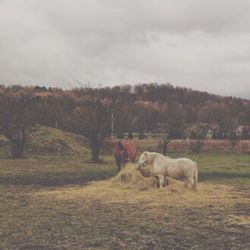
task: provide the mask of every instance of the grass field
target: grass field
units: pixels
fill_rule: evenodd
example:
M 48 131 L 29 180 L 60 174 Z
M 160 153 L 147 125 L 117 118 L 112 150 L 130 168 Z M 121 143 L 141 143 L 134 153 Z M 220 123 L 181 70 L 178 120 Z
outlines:
M 199 192 L 194 192 L 186 188 L 183 192 L 154 189 L 145 191 L 139 191 L 130 187 L 114 185 L 110 180 L 116 173 L 114 162 L 111 156 L 107 156 L 105 164 L 98 165 L 87 163 L 86 159 L 74 157 L 54 157 L 27 158 L 22 160 L 0 159 L 0 249 L 250 249 L 250 155 L 187 155 L 198 163 L 199 169 Z

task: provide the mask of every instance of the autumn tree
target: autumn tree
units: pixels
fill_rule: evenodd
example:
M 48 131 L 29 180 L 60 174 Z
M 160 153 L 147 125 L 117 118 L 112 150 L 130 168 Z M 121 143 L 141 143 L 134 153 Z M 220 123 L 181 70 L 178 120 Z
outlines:
M 10 142 L 10 154 L 12 158 L 23 158 L 25 139 L 26 141 L 26 135 L 27 129 L 36 123 L 37 112 L 35 111 L 36 107 L 36 103 L 39 101 L 39 97 L 34 94 L 33 88 L 24 88 L 17 86 L 11 87 L 0 87 L 0 131 Z
M 102 144 L 106 137 L 110 134 L 111 120 L 111 115 L 116 106 L 116 101 L 109 98 L 104 98 L 98 95 L 98 93 L 93 89 L 82 89 L 77 92 L 76 90 L 76 106 L 73 111 L 73 121 L 75 125 L 76 131 L 87 138 L 90 146 L 92 157 L 92 162 L 100 162 L 99 156 Z
M 75 101 L 74 94 L 70 91 L 65 91 L 58 89 L 49 89 L 51 90 L 47 90 L 40 92 L 40 91 L 35 94 L 39 95 L 41 100 L 38 107 L 39 113 L 38 122 L 39 124 L 51 127 L 58 128 L 66 130 L 70 130 L 67 126 L 67 125 L 71 126 L 70 125 L 67 121 L 71 119 L 70 114 L 75 106 Z

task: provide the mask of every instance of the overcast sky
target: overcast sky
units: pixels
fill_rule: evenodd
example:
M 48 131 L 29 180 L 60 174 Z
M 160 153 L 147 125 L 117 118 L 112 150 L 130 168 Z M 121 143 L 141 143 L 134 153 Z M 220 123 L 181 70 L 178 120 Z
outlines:
M 17 84 L 54 86 L 66 88 L 77 85 L 77 81 L 84 83 L 89 82 L 94 85 L 111 85 L 128 83 L 132 84 L 150 82 L 167 83 L 220 94 L 250 98 L 250 0 L 245 0 L 0 0 L 0 84 Z

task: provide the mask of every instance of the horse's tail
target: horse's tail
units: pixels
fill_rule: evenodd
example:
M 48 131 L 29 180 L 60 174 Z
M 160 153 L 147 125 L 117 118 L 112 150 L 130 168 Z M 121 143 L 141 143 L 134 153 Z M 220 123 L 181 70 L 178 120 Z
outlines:
M 197 163 L 194 163 L 194 190 L 198 191 L 197 190 L 198 176 L 198 174 Z

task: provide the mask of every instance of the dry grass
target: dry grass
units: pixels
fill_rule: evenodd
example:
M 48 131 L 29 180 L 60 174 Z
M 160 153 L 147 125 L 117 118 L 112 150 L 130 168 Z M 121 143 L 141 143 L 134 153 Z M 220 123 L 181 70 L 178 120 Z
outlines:
M 33 194 L 33 199 L 43 200 L 49 203 L 63 204 L 77 210 L 72 212 L 79 218 L 79 208 L 86 217 L 82 218 L 82 222 L 86 220 L 90 231 L 100 231 L 97 237 L 94 233 L 92 236 L 93 243 L 87 246 L 95 247 L 108 248 L 124 249 L 131 248 L 163 248 L 166 243 L 170 248 L 187 249 L 192 248 L 205 249 L 238 249 L 237 246 L 248 247 L 247 229 L 249 233 L 249 215 L 240 217 L 235 215 L 235 203 L 239 204 L 250 205 L 249 200 L 235 191 L 234 188 L 226 185 L 216 185 L 209 183 L 199 183 L 199 193 L 183 188 L 171 189 L 171 183 L 168 188 L 160 190 L 152 188 L 145 191 L 140 191 L 136 186 L 130 185 L 119 185 L 107 179 L 107 181 L 95 181 L 90 183 L 84 187 L 79 187 L 63 188 L 55 190 L 40 191 Z M 103 230 L 109 231 L 108 235 L 114 237 L 110 240 L 104 239 Z M 97 238 L 101 236 L 100 242 L 95 246 Z M 232 232 L 236 235 L 230 240 Z M 213 240 L 209 239 L 213 236 Z
M 189 188 L 184 188 L 182 183 L 174 180 L 167 188 L 160 190 L 153 187 L 140 190 L 134 182 L 124 183 L 119 182 L 121 176 L 115 177 L 114 161 L 101 165 L 90 164 L 79 158 L 48 158 L 26 159 L 18 161 L 8 160 L 2 160 L 0 164 L 0 249 L 165 249 L 250 249 L 249 237 L 250 177 L 250 162 L 248 156 L 232 155 L 207 155 L 195 156 L 188 156 L 198 162 L 200 177 L 198 185 L 198 192 L 194 192 Z
M 28 139 L 26 143 L 26 150 L 28 155 L 37 154 L 41 155 L 42 154 L 48 155 L 48 154 L 52 155 L 71 156 L 90 156 L 89 148 L 88 150 L 87 146 L 87 142 L 85 138 L 79 135 L 63 131 L 58 129 L 38 125 L 30 131 L 28 135 Z
M 235 141 L 229 140 L 221 140 L 215 139 L 217 140 L 207 140 L 203 141 L 203 143 L 201 151 L 206 154 L 211 153 L 218 153 L 222 154 L 231 153 L 235 153 L 250 154 L 250 140 L 233 140 Z M 177 153 L 182 154 L 195 152 L 197 141 L 192 139 L 188 140 L 184 139 L 175 139 L 168 144 L 167 151 L 171 153 Z M 142 152 L 146 150 L 151 151 L 161 151 L 162 149 L 159 139 L 149 139 L 143 140 L 135 139 L 136 145 L 138 145 L 138 149 Z
M 112 179 L 112 182 L 118 185 L 125 185 L 130 186 L 139 190 L 146 190 L 152 188 L 157 188 L 158 186 L 158 182 L 156 178 L 151 176 L 148 172 L 144 170 L 133 164 L 127 164 L 118 174 L 117 176 Z
M 244 226 L 248 228 L 250 228 L 250 215 L 232 215 L 228 216 L 228 223 L 230 223 L 232 225 L 237 225 Z
M 138 167 L 137 165 L 133 164 L 130 163 L 125 166 L 111 181 L 118 186 L 118 187 L 123 186 L 131 187 L 131 189 L 136 189 L 141 191 L 151 189 L 158 189 L 159 187 L 159 183 L 158 178 L 154 177 L 152 172 L 152 168 L 151 166 L 147 166 L 143 168 Z M 184 186 L 183 182 L 171 178 L 167 178 L 168 184 L 166 191 L 169 192 L 180 193 L 184 192 Z
M 231 205 L 235 194 L 235 193 L 231 187 L 224 185 L 216 185 L 205 183 L 199 184 L 199 191 L 195 192 L 189 188 L 184 188 L 183 183 L 173 181 L 168 187 L 161 189 L 152 188 L 142 191 L 133 185 L 121 185 L 111 180 L 107 180 L 105 181 L 95 181 L 91 182 L 83 188 L 82 186 L 74 187 L 61 188 L 54 190 L 39 191 L 34 193 L 34 197 L 45 197 L 50 199 L 69 200 L 71 199 L 75 200 L 80 199 L 84 200 L 89 199 L 102 201 L 103 204 L 110 204 L 120 202 L 128 204 L 145 203 L 145 204 L 150 203 L 150 206 L 160 207 L 162 205 L 171 203 L 179 207 L 186 206 L 200 207 L 210 203 L 218 206 Z M 241 196 L 241 201 L 244 200 Z

